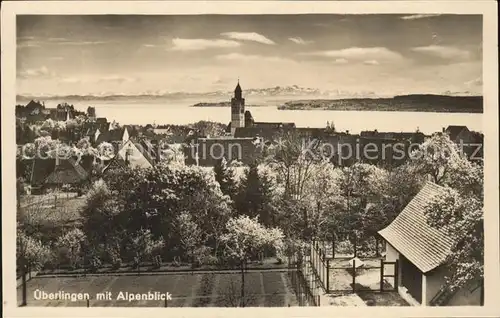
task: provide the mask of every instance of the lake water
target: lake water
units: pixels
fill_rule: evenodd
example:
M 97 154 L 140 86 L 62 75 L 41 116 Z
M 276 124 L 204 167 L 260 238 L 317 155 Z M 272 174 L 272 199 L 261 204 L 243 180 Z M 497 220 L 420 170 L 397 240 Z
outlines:
M 255 121 L 268 122 L 295 122 L 298 127 L 325 127 L 327 121 L 334 122 L 336 129 L 340 131 L 348 130 L 352 133 L 358 133 L 363 130 L 372 130 L 397 132 L 402 131 L 414 131 L 418 129 L 427 134 L 441 130 L 449 125 L 466 125 L 470 130 L 483 131 L 483 114 L 453 113 L 358 111 L 301 110 L 279 110 L 268 102 L 266 106 L 254 107 L 245 107 L 251 111 Z M 110 121 L 114 120 L 122 124 L 187 124 L 202 120 L 206 120 L 229 123 L 230 119 L 230 107 L 189 107 L 199 101 L 185 100 L 177 100 L 170 102 L 124 102 L 120 101 L 108 102 L 71 102 L 77 109 L 85 111 L 89 105 L 95 106 L 98 117 L 105 117 Z M 55 107 L 58 102 L 46 102 L 46 107 Z

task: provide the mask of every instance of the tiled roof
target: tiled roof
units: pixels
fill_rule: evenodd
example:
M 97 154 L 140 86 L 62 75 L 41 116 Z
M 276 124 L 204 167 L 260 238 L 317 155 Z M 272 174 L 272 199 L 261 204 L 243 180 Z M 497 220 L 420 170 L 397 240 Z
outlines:
M 424 213 L 425 206 L 430 200 L 434 196 L 444 192 L 444 188 L 428 181 L 421 190 L 390 225 L 380 231 L 379 234 L 399 252 L 424 273 L 428 272 L 442 264 L 449 252 L 452 245 L 453 241 L 443 230 L 439 230 L 427 224 L 426 217 Z
M 30 182 L 33 186 L 42 184 L 49 175 L 53 170 L 55 165 L 55 159 L 47 158 L 49 159 L 41 159 L 37 158 L 39 159 L 33 159 L 32 164 L 32 168 Z
M 116 156 L 112 159 L 111 159 L 109 163 L 104 167 L 103 168 L 101 172 L 104 172 L 108 170 L 108 169 L 119 168 L 126 168 L 127 166 L 126 162 L 121 158 L 120 158 L 117 156 Z
M 121 140 L 123 136 L 124 131 L 123 127 L 118 129 L 110 130 L 106 132 L 101 133 L 98 137 L 96 143 L 99 144 L 102 142 L 106 142 L 119 141 Z
M 52 173 L 46 178 L 45 183 L 50 184 L 69 184 L 78 183 L 87 179 L 88 174 L 79 163 L 72 159 L 63 160 L 57 165 Z
M 227 161 L 237 160 L 245 164 L 252 162 L 257 157 L 260 155 L 260 150 L 254 143 L 254 138 L 229 138 L 221 137 L 219 138 L 199 138 L 197 141 L 198 147 L 193 148 L 189 147 L 185 148 L 186 164 L 196 164 L 196 154 L 198 158 L 198 164 L 201 166 L 214 166 L 215 164 L 220 158 L 225 157 Z
M 268 140 L 273 139 L 281 133 L 285 131 L 289 131 L 292 129 L 286 126 L 281 128 L 265 127 L 255 127 L 239 127 L 235 129 L 234 138 L 248 138 L 258 136 L 264 138 Z
M 126 166 L 125 153 L 122 149 L 127 149 L 132 148 L 134 152 L 132 156 L 129 160 L 129 164 L 134 167 L 138 166 L 143 167 L 153 166 L 155 164 L 155 160 L 145 147 L 138 142 L 134 142 L 130 139 L 118 148 L 117 153 L 104 170 L 107 170 L 109 166 L 114 165 L 114 161 L 120 161 L 120 164 Z M 132 144 L 135 147 L 131 147 Z M 140 156 L 136 155 L 140 154 Z
M 255 127 L 267 129 L 276 129 L 284 127 L 291 128 L 295 128 L 295 123 L 291 122 L 254 122 L 253 125 L 253 127 Z

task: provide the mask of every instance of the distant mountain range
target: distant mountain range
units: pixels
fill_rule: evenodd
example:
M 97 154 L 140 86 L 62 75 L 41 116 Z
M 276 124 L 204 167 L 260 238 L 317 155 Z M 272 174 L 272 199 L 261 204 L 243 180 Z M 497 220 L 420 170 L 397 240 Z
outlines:
M 109 101 L 132 100 L 154 100 L 177 99 L 197 98 L 201 101 L 208 99 L 231 98 L 233 91 L 218 91 L 210 92 L 168 92 L 160 91 L 137 94 L 104 93 L 100 94 L 76 95 L 47 95 L 41 96 L 22 94 L 16 96 L 18 101 L 42 100 L 47 101 L 53 100 L 64 101 Z M 279 86 L 267 88 L 257 88 L 245 89 L 243 92 L 244 96 L 269 97 L 307 97 L 337 99 L 364 98 L 389 98 L 395 96 L 381 95 L 371 91 L 353 92 L 338 90 L 321 90 L 314 88 L 307 88 L 294 85 L 290 86 Z M 474 96 L 481 95 L 468 92 L 454 92 L 446 91 L 439 95 L 452 96 Z

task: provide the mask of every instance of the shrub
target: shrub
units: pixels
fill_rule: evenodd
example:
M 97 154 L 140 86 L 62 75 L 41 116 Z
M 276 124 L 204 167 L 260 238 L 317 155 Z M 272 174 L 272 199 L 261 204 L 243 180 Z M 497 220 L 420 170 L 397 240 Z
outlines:
M 343 241 L 336 243 L 335 250 L 336 253 L 341 254 L 352 254 L 354 251 L 354 247 L 352 243 L 348 240 L 344 240 L 346 241 Z
M 204 264 L 205 264 L 205 259 L 210 256 L 212 251 L 210 247 L 205 246 L 201 246 L 195 250 L 193 254 L 194 256 L 193 267 L 198 267 Z
M 203 264 L 208 265 L 219 265 L 220 263 L 220 262 L 217 256 L 213 255 L 207 255 L 203 260 Z
M 181 265 L 181 264 L 180 260 L 178 256 L 175 256 L 174 259 L 173 263 L 171 264 L 175 267 L 180 267 Z
M 153 260 L 154 268 L 156 269 L 160 268 L 162 263 L 161 256 L 158 255 L 153 258 Z
M 94 255 L 90 261 L 90 268 L 91 272 L 95 272 L 100 268 L 102 267 L 102 263 L 100 258 Z
M 122 265 L 122 260 L 119 256 L 118 258 L 114 259 L 112 263 L 112 267 L 114 270 L 119 269 Z
M 115 270 L 121 267 L 122 264 L 122 260 L 120 256 L 119 249 L 116 247 L 112 247 L 107 250 L 107 255 L 111 264 L 113 269 Z

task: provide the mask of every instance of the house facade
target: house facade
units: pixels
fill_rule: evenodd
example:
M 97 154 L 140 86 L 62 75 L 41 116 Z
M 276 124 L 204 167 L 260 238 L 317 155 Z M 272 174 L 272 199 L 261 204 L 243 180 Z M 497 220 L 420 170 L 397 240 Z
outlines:
M 390 225 L 378 232 L 386 243 L 386 261 L 398 261 L 398 290 L 402 297 L 415 305 L 428 306 L 456 306 L 465 305 L 469 306 L 482 305 L 483 299 L 483 289 L 481 280 L 474 280 L 461 289 L 451 291 L 447 285 L 445 278 L 448 273 L 448 268 L 445 262 L 454 241 L 445 231 L 427 225 L 427 220 L 424 212 L 426 203 L 434 196 L 444 192 L 444 188 L 429 181 Z

